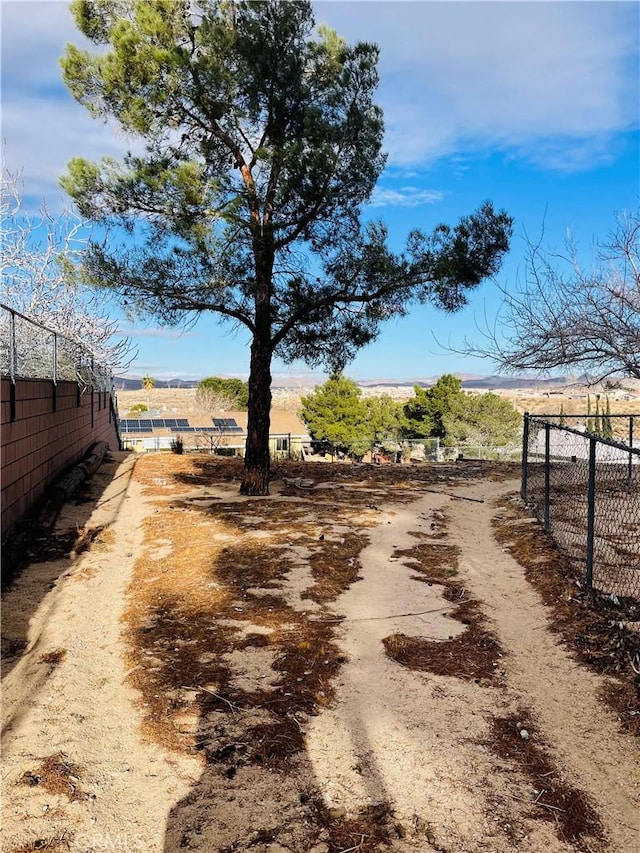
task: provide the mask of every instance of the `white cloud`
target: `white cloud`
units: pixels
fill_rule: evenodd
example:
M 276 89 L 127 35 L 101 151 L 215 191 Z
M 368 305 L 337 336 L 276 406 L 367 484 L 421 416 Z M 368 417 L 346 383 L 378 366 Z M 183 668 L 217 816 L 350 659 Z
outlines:
M 52 209 L 56 209 L 56 199 L 62 204 L 69 201 L 58 184 L 59 178 L 66 172 L 69 158 L 77 156 L 95 159 L 105 155 L 120 156 L 131 146 L 124 135 L 100 122 L 92 120 L 83 108 L 70 99 L 32 98 L 23 103 L 18 99 L 3 102 L 3 132 L 5 136 L 5 155 L 8 167 L 13 171 L 20 171 L 25 188 L 25 199 L 37 204 L 46 196 Z
M 78 104 L 64 86 L 59 61 L 69 41 L 82 46 L 92 46 L 76 29 L 67 2 L 41 0 L 26 2 L 1 0 L 0 7 L 2 30 L 2 132 L 6 165 L 11 171 L 20 172 L 24 189 L 24 202 L 27 207 L 37 206 L 45 196 L 50 209 L 55 212 L 69 201 L 57 183 L 70 158 L 76 156 L 96 159 L 103 155 L 121 156 L 130 146 L 130 141 L 114 127 L 91 119 L 85 108 Z
M 639 127 L 638 90 L 638 9 L 634 3 L 458 2 L 385 2 L 373 3 L 319 2 L 315 4 L 317 19 L 326 21 L 351 40 L 373 40 L 381 46 L 381 73 L 380 102 L 384 108 L 390 164 L 407 166 L 463 150 L 513 149 L 539 160 L 539 148 L 557 148 L 560 141 L 571 149 L 584 148 L 583 161 L 600 157 L 611 134 Z
M 3 90 L 7 87 L 29 91 L 36 87 L 45 88 L 61 80 L 61 72 L 58 61 L 64 50 L 65 44 L 69 41 L 84 45 L 88 43 L 75 28 L 68 3 L 57 0 L 53 2 L 14 0 L 4 0 L 0 5 L 0 18 L 2 26 L 2 48 Z
M 128 327 L 119 327 L 117 334 L 133 338 L 157 338 L 159 339 L 166 338 L 174 340 L 189 338 L 202 338 L 201 334 L 180 329 L 170 328 L 150 328 Z
M 445 157 L 500 150 L 551 169 L 587 168 L 606 159 L 618 133 L 639 127 L 638 8 L 633 2 L 579 2 L 354 2 L 321 0 L 315 4 L 316 20 L 327 22 L 350 40 L 376 40 L 381 46 L 379 102 L 384 107 L 389 165 L 411 170 Z M 67 2 L 0 2 L 2 20 L 3 128 L 7 160 L 12 169 L 24 168 L 25 196 L 63 198 L 56 182 L 72 155 L 96 159 L 105 154 L 121 155 L 129 145 L 125 138 L 89 116 L 64 88 L 58 63 L 67 42 L 86 43 L 73 25 Z M 417 194 L 395 199 L 394 204 L 431 203 Z M 391 198 L 381 189 L 378 199 L 388 204 Z
M 397 189 L 385 188 L 377 186 L 374 190 L 370 203 L 371 207 L 395 206 L 408 207 L 415 207 L 428 204 L 432 204 L 443 199 L 444 195 L 441 191 L 417 188 L 412 186 L 401 187 Z

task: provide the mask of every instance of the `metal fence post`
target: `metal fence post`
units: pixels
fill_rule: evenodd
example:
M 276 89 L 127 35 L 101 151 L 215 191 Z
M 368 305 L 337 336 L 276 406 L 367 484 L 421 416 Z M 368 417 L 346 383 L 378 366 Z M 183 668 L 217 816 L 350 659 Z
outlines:
M 545 466 L 544 495 L 544 530 L 550 531 L 550 425 L 547 421 L 545 424 Z
M 16 320 L 14 311 L 9 311 L 9 363 L 10 385 L 10 421 L 15 421 L 17 408 L 16 395 L 17 354 L 16 337 L 15 322 Z
M 91 410 L 91 428 L 93 429 L 95 424 L 94 407 L 94 390 L 95 378 L 94 361 L 91 357 L 91 372 L 90 376 L 91 380 L 91 394 L 90 398 Z
M 528 473 L 528 458 L 529 430 L 530 426 L 529 421 L 529 412 L 524 412 L 523 432 L 522 455 L 521 495 L 522 499 L 526 503 L 527 499 Z
M 53 403 L 53 411 L 57 411 L 57 379 L 58 375 L 57 371 L 58 363 L 58 336 L 55 331 L 53 334 L 52 359 L 52 381 Z
M 595 436 L 590 436 L 589 453 L 588 492 L 587 525 L 586 570 L 586 586 L 589 591 L 593 586 L 593 567 L 594 545 L 595 513 L 595 494 L 596 472 L 596 453 L 597 441 Z
M 632 453 L 634 434 L 634 415 L 629 415 L 629 447 L 630 449 L 628 463 L 627 490 L 631 494 L 633 482 L 633 472 L 632 468 L 633 462 L 633 453 Z

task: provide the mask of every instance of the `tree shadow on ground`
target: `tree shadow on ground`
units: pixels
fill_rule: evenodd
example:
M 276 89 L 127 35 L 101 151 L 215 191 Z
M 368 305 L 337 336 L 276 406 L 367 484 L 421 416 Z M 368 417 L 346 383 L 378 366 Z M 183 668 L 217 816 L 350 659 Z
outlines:
M 2 679 L 6 677 L 17 664 L 28 647 L 30 623 L 46 597 L 73 565 L 76 558 L 90 547 L 105 531 L 105 525 L 98 523 L 90 525 L 89 521 L 104 500 L 105 490 L 110 489 L 109 500 L 118 506 L 124 497 L 132 468 L 119 469 L 127 453 L 108 453 L 98 471 L 84 483 L 63 507 L 53 526 L 48 518 L 46 524 L 42 515 L 48 499 L 46 495 L 21 521 L 3 546 L 2 637 Z

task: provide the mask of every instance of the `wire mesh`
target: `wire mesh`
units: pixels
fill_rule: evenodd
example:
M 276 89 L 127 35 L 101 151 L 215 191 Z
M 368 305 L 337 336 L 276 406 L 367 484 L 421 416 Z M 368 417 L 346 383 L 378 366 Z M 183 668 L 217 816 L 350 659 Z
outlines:
M 471 444 L 461 444 L 455 446 L 450 454 L 453 458 L 475 459 L 493 461 L 519 461 L 522 448 L 518 445 L 502 445 L 498 446 Z
M 640 599 L 640 449 L 617 441 L 613 441 L 539 418 L 528 417 L 525 430 L 526 442 L 523 464 L 523 496 L 549 531 L 564 554 L 583 569 L 587 585 L 607 594 Z
M 615 414 L 598 410 L 579 414 L 538 414 L 529 417 L 558 426 L 572 429 L 585 434 L 592 434 L 596 437 L 621 443 L 627 445 L 636 446 L 640 437 L 638 433 L 640 429 L 640 415 L 631 413 L 621 414 Z
M 30 319 L 8 307 L 0 304 L 0 372 L 14 380 L 18 378 L 63 380 L 79 382 L 85 388 L 92 387 L 96 390 L 110 391 L 112 384 L 111 369 L 95 364 L 90 351 L 81 344 Z

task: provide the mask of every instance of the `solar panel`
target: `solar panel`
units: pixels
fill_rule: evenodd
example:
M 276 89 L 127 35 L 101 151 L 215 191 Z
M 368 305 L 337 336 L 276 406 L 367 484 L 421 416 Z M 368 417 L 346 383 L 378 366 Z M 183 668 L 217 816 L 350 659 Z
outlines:
M 185 429 L 189 427 L 189 423 L 188 419 L 182 418 L 172 418 L 168 419 L 158 418 L 150 419 L 121 419 L 119 422 L 121 432 L 151 432 L 156 429 L 173 429 L 178 428 Z
M 242 433 L 243 431 L 241 427 L 239 427 L 235 419 L 231 418 L 213 418 L 214 427 L 222 431 L 232 433 Z

